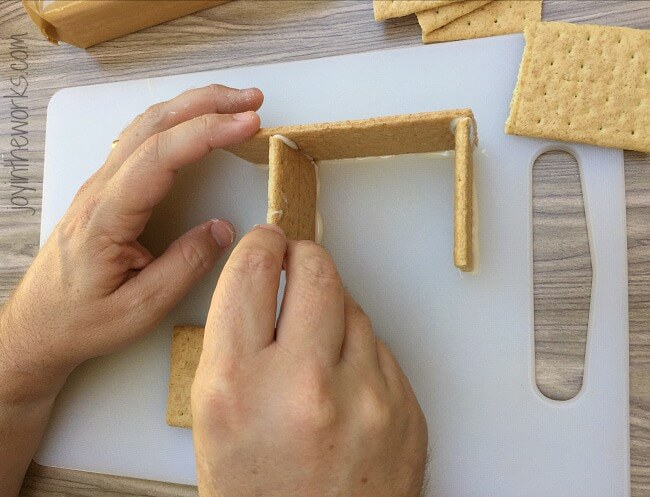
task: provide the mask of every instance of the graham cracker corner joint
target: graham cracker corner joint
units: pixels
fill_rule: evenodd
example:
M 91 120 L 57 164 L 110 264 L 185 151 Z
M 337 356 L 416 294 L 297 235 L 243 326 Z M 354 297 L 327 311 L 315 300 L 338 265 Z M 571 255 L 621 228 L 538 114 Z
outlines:
M 455 266 L 466 272 L 472 271 L 475 265 L 473 246 L 473 168 L 472 153 L 477 141 L 476 123 L 471 109 L 458 109 L 355 120 L 260 129 L 251 139 L 227 149 L 232 153 L 249 162 L 269 165 L 269 188 L 267 221 L 283 228 L 289 239 L 316 239 L 317 176 L 314 167 L 316 161 L 435 152 L 455 150 L 454 239 L 453 257 Z
M 472 233 L 473 223 L 473 168 L 472 153 L 477 142 L 476 125 L 471 110 L 463 109 L 360 120 L 262 129 L 250 140 L 228 150 L 245 160 L 257 164 L 269 164 L 269 173 L 267 222 L 276 224 L 283 228 L 288 238 L 317 240 L 317 206 L 318 184 L 316 161 L 338 159 L 385 156 L 455 150 L 454 239 L 454 263 L 461 271 L 471 271 L 474 266 Z M 190 397 L 191 386 L 202 350 L 203 328 L 191 326 L 175 326 L 172 340 L 170 381 L 167 408 L 167 422 L 171 427 L 192 428 Z

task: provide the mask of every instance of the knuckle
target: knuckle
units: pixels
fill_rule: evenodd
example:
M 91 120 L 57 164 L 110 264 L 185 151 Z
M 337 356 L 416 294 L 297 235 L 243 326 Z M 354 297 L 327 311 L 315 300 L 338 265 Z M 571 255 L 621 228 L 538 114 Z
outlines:
M 166 104 L 163 102 L 159 102 L 148 107 L 142 115 L 140 121 L 143 121 L 150 125 L 154 125 L 160 123 L 162 120 L 165 112 Z
M 211 127 L 213 122 L 211 116 L 207 114 L 203 114 L 192 119 L 191 121 L 192 131 L 196 134 L 203 134 L 207 132 Z
M 212 259 L 213 259 L 211 251 L 207 244 L 195 239 L 180 239 L 178 241 L 180 252 L 185 263 L 193 272 L 206 272 L 212 268 Z
M 267 272 L 273 270 L 276 266 L 276 257 L 270 249 L 263 247 L 250 247 L 246 248 L 241 248 L 233 253 L 229 262 L 228 267 L 235 272 L 243 274 L 257 274 Z
M 322 366 L 315 365 L 307 367 L 300 377 L 299 384 L 300 400 L 295 404 L 296 408 L 293 414 L 293 420 L 296 428 L 307 433 L 316 434 L 328 431 L 336 422 L 338 415 L 337 408 L 333 394 L 329 375 Z
M 138 148 L 137 155 L 137 159 L 141 162 L 154 164 L 158 162 L 161 154 L 161 150 L 165 145 L 164 133 L 159 133 L 153 135 L 145 140 L 142 145 Z
M 372 323 L 369 317 L 362 311 L 360 307 L 357 306 L 352 308 L 348 307 L 346 308 L 346 312 L 348 313 L 350 325 L 354 330 L 355 332 L 368 333 L 372 334 Z
M 202 381 L 197 379 L 193 383 L 191 389 L 191 396 L 192 414 L 199 422 L 204 419 L 209 420 L 210 424 L 218 427 L 223 430 L 227 430 L 232 428 L 239 422 L 241 422 L 244 409 L 242 397 L 236 393 L 235 389 L 230 386 L 228 382 Z
M 207 90 L 215 97 L 220 97 L 223 93 L 227 92 L 228 88 L 224 85 L 218 84 L 214 83 L 216 84 L 212 84 L 208 85 Z
M 378 435 L 384 433 L 390 428 L 393 417 L 391 407 L 385 396 L 378 387 L 367 385 L 360 388 L 359 396 L 364 423 L 367 430 L 372 434 Z
M 340 280 L 336 266 L 324 250 L 320 249 L 300 259 L 297 264 L 298 271 L 314 285 L 330 287 L 333 286 L 340 286 Z
M 80 221 L 83 225 L 87 224 L 93 217 L 97 209 L 101 202 L 101 197 L 97 194 L 90 194 L 85 198 L 81 200 L 81 206 L 79 212 Z

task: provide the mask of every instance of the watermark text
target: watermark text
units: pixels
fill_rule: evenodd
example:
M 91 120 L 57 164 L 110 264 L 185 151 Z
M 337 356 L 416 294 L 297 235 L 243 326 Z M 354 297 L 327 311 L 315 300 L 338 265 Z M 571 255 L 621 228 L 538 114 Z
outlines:
M 11 35 L 9 43 L 9 88 L 2 97 L 9 102 L 8 115 L 2 117 L 9 120 L 10 126 L 7 148 L 8 152 L 2 153 L 2 167 L 6 174 L 6 182 L 9 186 L 10 198 L 10 209 L 23 211 L 33 215 L 37 212 L 30 204 L 30 193 L 36 191 L 34 187 L 30 186 L 29 133 L 29 123 L 30 111 L 28 103 L 28 84 L 29 55 L 26 41 L 27 33 Z

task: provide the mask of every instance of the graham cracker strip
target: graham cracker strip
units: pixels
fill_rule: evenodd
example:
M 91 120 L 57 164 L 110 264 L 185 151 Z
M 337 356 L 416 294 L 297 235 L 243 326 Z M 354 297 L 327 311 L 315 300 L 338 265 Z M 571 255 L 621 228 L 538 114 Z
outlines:
M 260 129 L 250 140 L 226 149 L 247 161 L 257 164 L 268 164 L 269 140 L 272 135 L 282 135 L 297 143 L 301 151 L 311 157 L 316 161 L 363 157 L 368 157 L 445 151 L 454 149 L 454 136 L 450 129 L 450 124 L 455 118 L 465 117 L 474 118 L 470 109 L 460 109 L 357 120 Z
M 449 23 L 454 20 L 467 14 L 489 3 L 492 0 L 469 0 L 455 3 L 432 9 L 416 13 L 418 21 L 424 34 L 431 32 Z
M 317 191 L 316 167 L 312 160 L 300 151 L 291 147 L 278 137 L 272 136 L 269 141 L 269 170 L 267 222 L 282 227 L 288 239 L 297 240 L 315 240 Z
M 191 326 L 175 326 L 173 330 L 171 352 L 171 364 L 166 419 L 168 425 L 177 427 L 190 428 L 192 424 L 191 403 L 190 398 L 191 388 L 199 361 L 202 349 L 204 331 L 203 328 Z
M 429 43 L 485 37 L 522 32 L 527 22 L 541 21 L 542 0 L 517 0 L 511 1 L 495 0 L 429 33 L 423 33 L 422 39 L 423 43 Z
M 547 22 L 528 25 L 525 31 L 526 45 L 506 127 L 506 133 L 584 143 L 646 152 L 650 151 L 650 31 L 627 28 L 569 24 L 557 22 Z
M 373 0 L 374 19 L 378 21 L 405 16 L 417 12 L 431 9 L 452 3 L 458 2 L 463 0 Z
M 473 215 L 473 147 L 471 142 L 472 122 L 468 117 L 457 120 L 455 134 L 455 198 L 454 221 L 454 265 L 463 271 L 471 271 L 473 267 L 473 242 L 472 237 Z

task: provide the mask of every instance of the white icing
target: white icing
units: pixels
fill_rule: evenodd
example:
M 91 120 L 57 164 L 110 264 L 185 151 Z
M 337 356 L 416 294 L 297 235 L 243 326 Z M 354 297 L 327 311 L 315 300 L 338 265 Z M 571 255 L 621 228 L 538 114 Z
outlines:
M 281 141 L 286 145 L 295 150 L 298 150 L 298 147 L 296 143 L 292 140 L 282 135 L 278 134 L 271 136 L 271 138 L 277 139 Z
M 318 203 L 320 192 L 319 167 L 317 163 L 312 160 L 312 163 L 314 167 L 315 176 L 316 180 L 316 203 L 315 226 L 315 242 L 321 245 L 323 236 L 323 221 L 322 217 L 318 208 Z
M 276 210 L 269 212 L 269 219 L 272 220 L 278 220 L 282 218 L 283 216 L 283 210 Z
M 459 118 L 457 117 L 452 119 L 449 126 L 450 130 L 451 133 L 455 135 L 457 125 Z
M 474 121 L 470 118 L 470 128 L 469 133 L 472 144 L 476 144 L 477 141 L 476 130 L 474 126 Z M 450 123 L 450 129 L 451 133 L 455 135 L 456 130 L 459 119 L 466 117 L 464 116 L 462 117 L 457 117 L 452 119 Z
M 431 152 L 427 152 L 415 154 L 407 154 L 410 155 L 416 155 L 424 157 L 437 157 L 446 158 L 451 157 L 455 155 L 455 150 L 445 150 L 447 151 Z M 375 161 L 380 160 L 385 161 L 398 156 L 396 155 L 390 155 L 386 156 L 364 157 L 359 157 L 347 159 L 340 159 L 336 162 L 343 162 L 347 160 L 358 161 Z
M 315 242 L 319 244 L 323 243 L 322 242 L 323 234 L 323 220 L 321 215 L 319 211 L 317 209 L 316 213 L 315 226 Z

